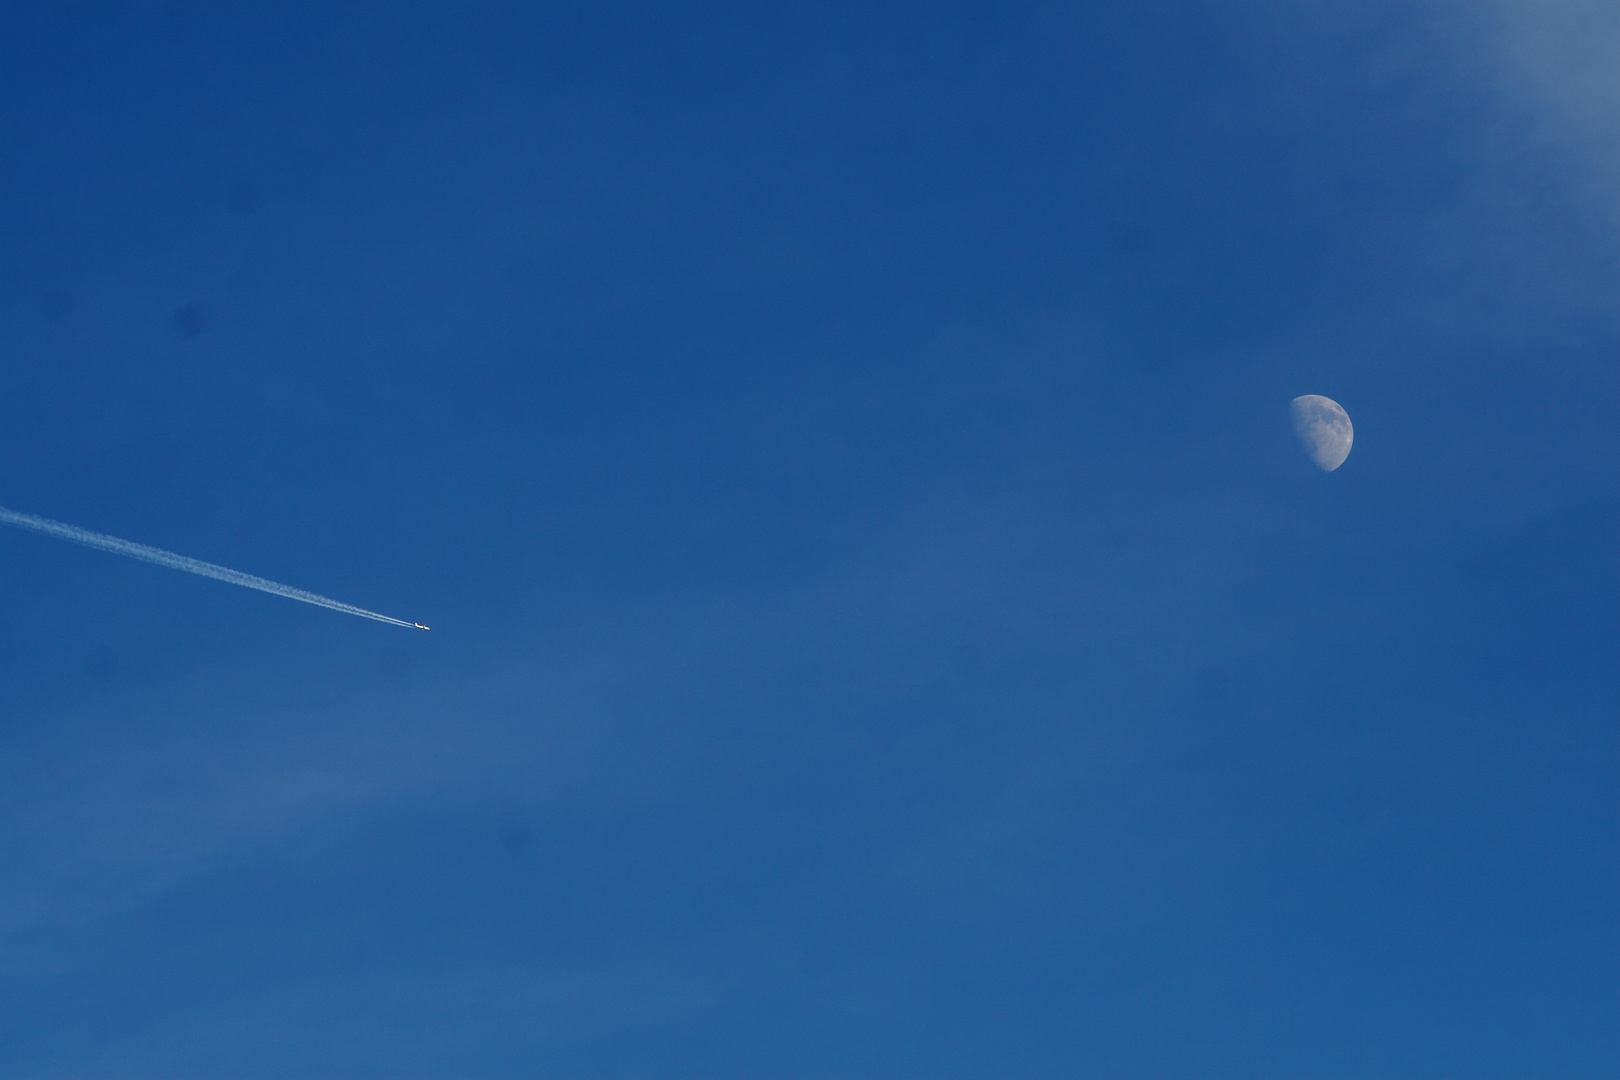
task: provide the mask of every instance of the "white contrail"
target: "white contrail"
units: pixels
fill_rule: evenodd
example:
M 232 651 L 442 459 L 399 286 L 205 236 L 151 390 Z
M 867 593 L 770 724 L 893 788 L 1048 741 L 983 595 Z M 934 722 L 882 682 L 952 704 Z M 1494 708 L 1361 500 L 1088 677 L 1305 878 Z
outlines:
M 341 612 L 399 626 L 428 630 L 426 625 L 397 619 L 266 579 L 160 549 L 0 507 L 0 523 L 13 525 L 109 552 L 281 596 Z

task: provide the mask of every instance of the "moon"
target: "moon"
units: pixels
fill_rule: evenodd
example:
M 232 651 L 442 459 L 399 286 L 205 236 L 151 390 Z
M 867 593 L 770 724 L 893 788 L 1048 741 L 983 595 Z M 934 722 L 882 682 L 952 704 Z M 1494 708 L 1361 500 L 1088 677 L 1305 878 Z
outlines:
M 1316 465 L 1324 471 L 1330 472 L 1338 468 L 1346 459 L 1351 450 L 1353 439 L 1353 427 L 1346 411 L 1336 402 L 1324 396 L 1312 394 L 1297 397 L 1289 404 L 1294 429 L 1306 453 Z

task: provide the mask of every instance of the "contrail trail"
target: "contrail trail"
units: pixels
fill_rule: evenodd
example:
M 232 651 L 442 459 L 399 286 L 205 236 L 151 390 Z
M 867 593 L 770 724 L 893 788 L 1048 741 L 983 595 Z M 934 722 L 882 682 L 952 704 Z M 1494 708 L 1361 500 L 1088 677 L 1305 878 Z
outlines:
M 0 523 L 9 524 L 98 549 L 353 615 L 399 626 L 428 630 L 426 625 L 397 619 L 266 579 L 160 549 L 0 507 Z

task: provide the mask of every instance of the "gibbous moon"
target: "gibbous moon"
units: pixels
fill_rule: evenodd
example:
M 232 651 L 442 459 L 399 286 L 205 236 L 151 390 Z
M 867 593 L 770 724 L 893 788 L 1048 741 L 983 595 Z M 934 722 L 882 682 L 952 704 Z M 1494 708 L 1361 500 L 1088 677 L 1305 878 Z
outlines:
M 1312 394 L 1296 397 L 1289 406 L 1295 431 L 1306 453 L 1316 465 L 1325 471 L 1334 471 L 1345 461 L 1352 447 L 1353 431 L 1350 419 L 1345 411 L 1338 403 L 1327 397 Z

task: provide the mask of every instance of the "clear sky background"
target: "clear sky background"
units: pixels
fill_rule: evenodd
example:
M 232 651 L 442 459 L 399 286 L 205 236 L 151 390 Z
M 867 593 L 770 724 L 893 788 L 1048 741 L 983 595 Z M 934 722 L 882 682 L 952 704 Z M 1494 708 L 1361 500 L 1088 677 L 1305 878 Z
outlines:
M 1620 1071 L 1620 895 L 1616 651 L 1620 638 L 1619 12 L 1601 2 L 595 3 L 4 4 L 0 24 L 0 505 L 178 551 L 435 627 L 424 635 L 4 529 L 0 539 L 0 1076 L 1611 1077 Z M 1324 475 L 1295 446 L 1286 406 L 1305 392 L 1338 399 L 1357 425 L 1348 463 Z

